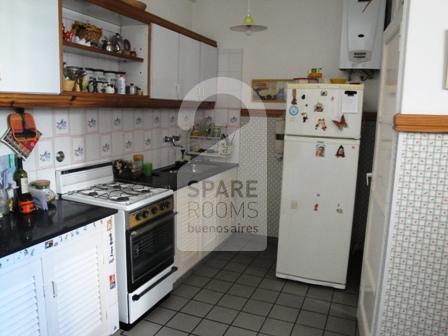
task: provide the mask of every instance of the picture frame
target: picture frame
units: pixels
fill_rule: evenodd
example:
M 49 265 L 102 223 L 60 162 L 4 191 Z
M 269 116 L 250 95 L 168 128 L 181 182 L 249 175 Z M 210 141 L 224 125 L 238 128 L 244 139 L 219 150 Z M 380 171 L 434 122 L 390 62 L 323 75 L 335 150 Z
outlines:
M 267 103 L 286 103 L 287 91 L 286 93 L 287 83 L 294 81 L 291 79 L 252 79 L 252 101 L 261 101 Z

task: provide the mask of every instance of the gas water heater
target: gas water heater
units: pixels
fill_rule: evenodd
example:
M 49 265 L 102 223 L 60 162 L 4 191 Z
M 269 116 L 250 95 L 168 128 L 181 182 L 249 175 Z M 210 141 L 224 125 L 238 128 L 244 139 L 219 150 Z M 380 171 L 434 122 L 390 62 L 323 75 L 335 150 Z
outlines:
M 343 19 L 340 56 L 340 69 L 380 69 L 382 56 L 382 41 L 384 28 L 386 0 L 344 0 Z

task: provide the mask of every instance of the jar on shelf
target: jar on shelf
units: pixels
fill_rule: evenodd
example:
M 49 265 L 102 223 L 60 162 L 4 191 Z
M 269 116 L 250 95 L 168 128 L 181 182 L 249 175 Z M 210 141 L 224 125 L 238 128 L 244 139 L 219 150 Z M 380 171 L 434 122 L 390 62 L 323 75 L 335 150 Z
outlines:
M 102 82 L 106 82 L 107 80 L 106 81 L 105 71 L 101 69 L 96 69 L 95 72 L 95 76 L 97 80 L 97 81 Z
M 117 76 L 115 71 L 104 71 L 106 80 L 109 84 L 113 84 L 115 86 Z
M 136 88 L 134 84 L 135 83 L 130 83 L 129 90 L 129 94 L 131 95 L 135 95 L 136 93 Z
M 126 83 L 125 72 L 119 72 L 119 78 L 118 76 L 116 87 L 118 95 L 119 94 L 126 94 Z

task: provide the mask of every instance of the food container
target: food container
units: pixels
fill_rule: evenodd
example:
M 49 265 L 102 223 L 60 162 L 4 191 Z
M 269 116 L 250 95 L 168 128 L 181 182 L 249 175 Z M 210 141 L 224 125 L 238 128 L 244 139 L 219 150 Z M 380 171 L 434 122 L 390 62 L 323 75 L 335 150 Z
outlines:
M 38 191 L 44 194 L 48 203 L 50 203 L 56 199 L 56 193 L 50 189 L 50 181 L 48 180 L 37 180 L 30 183 L 30 187 L 29 188 L 31 193 Z
M 143 171 L 144 157 L 142 154 L 136 154 L 133 156 L 134 166 L 134 174 L 140 177 Z
M 74 87 L 75 83 L 75 81 L 73 80 L 68 79 L 64 79 L 62 84 L 63 90 L 64 91 L 72 91 Z

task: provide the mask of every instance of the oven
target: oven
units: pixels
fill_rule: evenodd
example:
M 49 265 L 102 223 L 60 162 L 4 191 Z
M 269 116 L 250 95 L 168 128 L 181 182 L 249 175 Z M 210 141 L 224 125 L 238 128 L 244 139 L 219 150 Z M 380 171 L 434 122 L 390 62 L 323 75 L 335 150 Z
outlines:
M 128 291 L 132 292 L 148 282 L 157 275 L 174 263 L 175 247 L 175 235 L 174 231 L 175 219 L 176 214 L 173 210 L 173 197 L 171 196 L 128 214 L 128 228 L 126 233 L 128 286 Z

